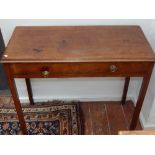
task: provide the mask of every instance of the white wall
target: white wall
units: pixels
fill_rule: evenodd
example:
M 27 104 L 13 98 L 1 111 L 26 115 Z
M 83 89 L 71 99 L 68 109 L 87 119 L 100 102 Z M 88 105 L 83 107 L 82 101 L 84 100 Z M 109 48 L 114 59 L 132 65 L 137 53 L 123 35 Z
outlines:
M 122 91 L 124 80 L 123 78 L 95 78 L 91 79 L 87 78 L 83 78 L 71 79 L 66 78 L 64 79 L 32 79 L 32 85 L 33 89 L 34 97 L 36 101 L 41 100 L 64 99 L 92 100 L 120 100 L 122 93 Z M 0 20 L 0 24 L 6 45 L 7 44 L 15 27 L 15 26 L 46 25 L 140 25 L 144 32 L 151 45 L 155 49 L 155 20 L 119 20 L 113 19 L 115 20 Z M 145 128 L 155 127 L 155 99 L 155 85 L 154 87 L 155 81 L 154 79 L 155 75 L 155 71 L 154 71 L 143 107 L 141 115 L 141 119 L 143 124 Z M 132 78 L 129 89 L 128 98 L 132 99 L 135 101 L 137 98 L 141 82 L 140 78 Z M 24 81 L 23 79 L 16 80 L 17 86 L 19 93 L 20 99 L 23 101 L 27 101 L 27 94 Z

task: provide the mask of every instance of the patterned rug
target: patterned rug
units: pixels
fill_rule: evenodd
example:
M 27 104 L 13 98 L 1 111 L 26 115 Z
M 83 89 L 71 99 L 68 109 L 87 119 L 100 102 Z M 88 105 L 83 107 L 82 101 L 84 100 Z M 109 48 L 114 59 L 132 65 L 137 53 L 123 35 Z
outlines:
M 24 113 L 24 117 L 26 122 L 27 130 L 29 135 L 76 135 L 81 134 L 81 123 L 80 118 L 79 107 L 77 102 L 70 102 L 56 101 L 52 101 L 54 102 L 42 103 L 37 103 L 37 104 L 33 106 L 27 105 L 26 104 L 22 106 L 22 108 Z M 0 96 L 0 135 L 18 135 L 22 134 L 16 113 L 16 111 L 14 107 L 12 98 L 8 96 L 8 97 L 4 96 Z

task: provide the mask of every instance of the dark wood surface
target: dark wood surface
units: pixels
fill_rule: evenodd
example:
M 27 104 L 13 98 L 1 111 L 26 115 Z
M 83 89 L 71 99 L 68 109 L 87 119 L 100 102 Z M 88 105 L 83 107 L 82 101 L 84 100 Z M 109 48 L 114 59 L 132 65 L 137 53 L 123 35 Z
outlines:
M 139 26 L 52 26 L 44 27 L 35 26 L 33 27 L 16 27 L 11 39 L 5 51 L 5 55 L 3 58 L 3 63 L 12 62 L 46 62 L 100 62 L 127 61 L 155 61 L 155 56 L 142 31 Z
M 11 71 L 9 67 L 10 67 L 10 66 L 6 64 L 4 65 L 8 80 L 8 82 L 12 96 L 12 97 L 14 101 L 14 103 L 18 117 L 20 124 L 21 129 L 24 135 L 28 134 L 27 133 L 27 131 L 24 117 L 22 109 L 19 98 L 15 83 L 14 79 L 10 71 Z
M 98 102 L 81 102 L 80 105 L 82 113 L 83 123 L 83 134 L 88 135 L 117 135 L 119 131 L 127 131 L 129 128 L 132 117 L 134 110 L 134 105 L 132 101 L 127 101 L 125 105 L 122 105 L 121 102 L 115 101 L 102 101 Z M 139 119 L 136 128 L 136 130 L 140 130 L 142 129 Z
M 34 105 L 33 94 L 32 89 L 31 82 L 29 78 L 26 78 L 25 81 L 27 89 L 29 99 L 30 103 L 30 105 Z
M 132 76 L 140 76 L 147 75 L 149 67 L 150 68 L 152 68 L 153 64 L 153 62 L 140 62 L 142 63 L 136 62 L 108 62 L 104 63 L 98 62 L 88 62 L 82 63 L 74 62 L 76 63 L 70 62 L 66 63 L 36 63 L 38 64 L 32 63 L 16 63 L 10 64 L 10 68 L 15 77 L 22 78 L 35 78 L 37 77 L 44 78 L 43 71 L 44 71 L 48 70 L 49 74 L 45 77 L 100 77 L 107 76 L 111 77 Z M 115 66 L 117 70 L 111 70 L 111 66 Z
M 137 103 L 133 116 L 132 121 L 130 126 L 130 130 L 134 130 L 137 124 L 137 122 L 139 118 L 139 116 L 143 103 L 146 93 L 149 83 L 152 71 L 153 70 L 148 70 L 148 76 L 143 77 L 143 79 L 139 95 L 137 102 Z
M 139 26 L 72 26 L 61 26 L 57 27 L 17 27 L 14 32 L 12 37 L 6 49 L 1 62 L 4 63 L 8 77 L 10 87 L 14 100 L 17 112 L 23 133 L 26 133 L 25 123 L 23 118 L 22 110 L 20 106 L 20 102 L 18 98 L 18 94 L 14 92 L 16 90 L 13 78 L 48 78 L 79 77 L 128 77 L 139 76 L 144 77 L 140 93 L 135 110 L 130 127 L 130 129 L 135 129 L 137 124 L 140 112 L 147 89 L 154 64 L 155 60 L 155 56 L 144 35 Z M 128 83 L 128 79 L 126 79 L 123 95 L 123 103 L 127 95 Z M 33 100 L 32 92 L 29 80 L 26 80 L 28 88 L 30 100 Z M 94 110 L 99 111 L 98 107 L 93 106 Z M 95 116 L 95 113 L 91 114 Z M 97 125 L 96 127 L 101 128 Z
M 126 77 L 125 80 L 123 92 L 122 99 L 122 104 L 125 104 L 128 90 L 130 79 L 130 77 Z

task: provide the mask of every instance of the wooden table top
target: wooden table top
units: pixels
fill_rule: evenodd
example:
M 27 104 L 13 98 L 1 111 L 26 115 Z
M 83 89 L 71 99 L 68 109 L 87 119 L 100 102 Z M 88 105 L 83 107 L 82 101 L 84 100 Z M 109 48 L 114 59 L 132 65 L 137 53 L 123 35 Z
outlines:
M 16 27 L 16 28 L 12 36 L 4 53 L 2 60 L 3 63 L 24 62 L 110 62 L 117 61 L 121 62 L 136 61 L 155 61 L 155 55 L 152 50 L 141 29 L 139 26 L 32 26 L 28 27 Z

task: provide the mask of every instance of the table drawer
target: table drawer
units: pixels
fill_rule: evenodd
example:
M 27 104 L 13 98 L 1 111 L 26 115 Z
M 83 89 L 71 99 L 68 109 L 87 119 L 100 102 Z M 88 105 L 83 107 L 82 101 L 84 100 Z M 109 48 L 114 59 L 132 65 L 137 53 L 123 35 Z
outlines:
M 21 63 L 11 64 L 10 66 L 11 70 L 15 77 L 41 77 L 46 77 L 44 78 L 51 77 L 93 77 L 112 76 L 140 76 L 142 75 L 147 74 L 149 68 L 152 68 L 153 64 L 154 63 L 146 62 L 142 63 L 134 62 L 129 62 L 125 63 L 121 62 L 122 63 L 116 62 L 92 63 L 88 62 L 90 63 Z

